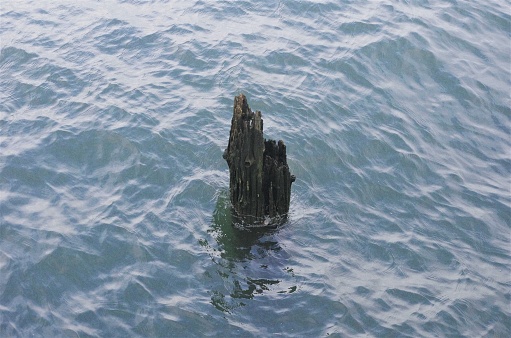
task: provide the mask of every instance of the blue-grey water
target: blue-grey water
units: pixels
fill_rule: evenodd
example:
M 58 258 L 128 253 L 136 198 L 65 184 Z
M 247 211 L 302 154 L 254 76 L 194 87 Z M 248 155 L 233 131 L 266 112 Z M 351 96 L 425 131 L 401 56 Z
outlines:
M 1 0 L 0 16 L 0 337 L 388 337 L 511 337 L 511 5 L 508 0 L 278 1 L 21 1 Z M 286 141 L 290 170 L 298 179 L 293 185 L 289 221 L 275 231 L 246 232 L 232 228 L 228 190 L 229 172 L 222 155 L 228 141 L 234 95 L 245 93 L 253 110 L 262 110 L 266 137 Z

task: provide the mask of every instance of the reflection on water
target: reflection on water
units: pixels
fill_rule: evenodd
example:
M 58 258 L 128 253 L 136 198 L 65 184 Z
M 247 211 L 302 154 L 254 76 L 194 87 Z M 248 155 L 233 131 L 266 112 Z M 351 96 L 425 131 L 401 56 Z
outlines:
M 295 292 L 297 288 L 296 284 L 283 289 L 281 288 L 286 280 L 295 280 L 293 270 L 285 265 L 288 256 L 275 238 L 279 228 L 253 228 L 245 229 L 237 226 L 232 216 L 231 207 L 229 200 L 228 191 L 221 193 L 218 198 L 212 221 L 211 228 L 207 231 L 217 243 L 209 243 L 204 239 L 200 244 L 206 247 L 214 264 L 207 272 L 207 277 L 213 280 L 215 285 L 211 293 L 211 303 L 218 309 L 224 312 L 231 312 L 234 308 L 246 305 L 246 301 L 264 293 L 282 294 Z
M 269 250 L 281 250 L 277 242 L 271 240 L 272 233 L 276 232 L 277 228 L 245 228 L 238 226 L 238 220 L 232 216 L 232 212 L 228 196 L 228 191 L 219 196 L 213 218 L 212 230 L 208 231 L 215 236 L 219 246 L 222 250 L 222 257 L 230 260 L 241 261 L 247 259 L 253 258 L 252 247 L 257 246 Z

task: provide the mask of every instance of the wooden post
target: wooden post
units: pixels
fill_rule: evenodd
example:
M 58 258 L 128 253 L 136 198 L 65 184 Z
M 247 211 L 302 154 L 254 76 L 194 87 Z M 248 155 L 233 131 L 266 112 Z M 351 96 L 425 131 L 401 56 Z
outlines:
M 241 94 L 235 97 L 232 121 L 228 146 L 225 151 L 223 156 L 226 160 L 230 171 L 230 199 L 236 215 L 244 223 L 248 225 L 265 225 L 265 215 L 273 219 L 279 216 L 287 216 L 290 200 L 291 184 L 296 179 L 290 173 L 286 158 L 286 148 L 283 141 L 265 140 L 263 136 L 263 122 L 260 111 L 252 112 L 249 107 L 245 96 Z

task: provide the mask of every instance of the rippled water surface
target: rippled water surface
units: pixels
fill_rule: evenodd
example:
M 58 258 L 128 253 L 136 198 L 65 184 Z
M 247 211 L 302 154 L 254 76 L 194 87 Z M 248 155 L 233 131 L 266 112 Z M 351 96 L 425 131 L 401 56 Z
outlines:
M 511 133 L 511 19 L 508 0 L 326 1 L 0 1 L 0 337 L 56 336 L 103 337 L 272 337 L 368 337 L 507 337 L 511 335 Z M 227 145 L 234 95 L 245 93 L 253 110 L 262 110 L 266 137 L 285 140 L 291 172 L 298 178 L 292 187 L 289 221 L 274 231 L 249 232 L 232 228 L 228 191 L 229 173 L 221 154 Z

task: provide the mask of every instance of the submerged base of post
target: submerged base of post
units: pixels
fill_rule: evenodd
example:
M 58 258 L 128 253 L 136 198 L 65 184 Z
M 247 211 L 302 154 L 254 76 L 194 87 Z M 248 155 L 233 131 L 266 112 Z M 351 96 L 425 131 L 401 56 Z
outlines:
M 263 122 L 260 111 L 252 112 L 249 107 L 245 96 L 241 94 L 235 97 L 232 121 L 228 146 L 223 155 L 229 167 L 230 175 L 230 198 L 234 211 L 236 219 L 249 226 L 260 226 L 273 225 L 285 219 L 289 210 L 291 186 L 295 179 L 290 173 L 286 157 L 286 147 L 283 141 L 265 140 L 263 136 Z

